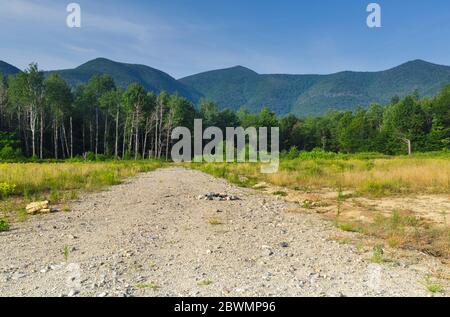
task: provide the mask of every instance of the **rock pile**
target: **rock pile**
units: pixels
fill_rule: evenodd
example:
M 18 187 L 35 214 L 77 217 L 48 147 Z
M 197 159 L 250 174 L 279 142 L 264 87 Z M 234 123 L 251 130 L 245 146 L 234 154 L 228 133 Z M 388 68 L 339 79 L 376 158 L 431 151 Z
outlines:
M 31 215 L 40 214 L 44 214 L 49 213 L 52 211 L 49 205 L 49 201 L 42 201 L 38 202 L 35 202 L 31 203 L 26 206 L 26 212 Z
M 202 195 L 198 196 L 197 199 L 200 200 L 207 200 L 226 201 L 233 201 L 240 200 L 237 196 L 220 193 L 209 192 L 209 193 Z

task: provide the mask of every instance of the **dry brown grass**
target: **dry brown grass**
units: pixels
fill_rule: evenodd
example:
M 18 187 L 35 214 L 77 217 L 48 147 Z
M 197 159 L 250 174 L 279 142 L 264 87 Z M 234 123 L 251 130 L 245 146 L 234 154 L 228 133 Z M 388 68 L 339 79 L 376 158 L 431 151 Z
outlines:
M 236 164 L 216 163 L 193 165 L 198 168 L 214 175 L 226 178 L 241 185 L 251 185 L 257 182 L 264 181 L 277 186 L 305 190 L 310 189 L 333 188 L 341 187 L 346 190 L 353 190 L 364 195 L 383 196 L 411 193 L 450 193 L 450 160 L 445 158 L 402 158 L 364 160 L 352 159 L 342 160 L 338 159 L 330 160 L 319 159 L 315 160 L 300 160 L 282 161 L 278 172 L 271 174 L 260 174 L 260 165 L 251 163 L 243 164 Z M 250 180 L 244 183 L 239 179 L 244 176 Z
M 446 259 L 450 259 L 450 228 L 447 226 L 435 226 L 431 223 L 417 217 L 409 212 L 405 211 L 394 210 L 389 217 L 379 214 L 374 216 L 374 221 L 369 222 L 347 221 L 340 222 L 339 219 L 335 219 L 336 226 L 342 230 L 352 232 L 358 232 L 381 239 L 389 246 L 393 248 L 412 249 L 437 257 L 441 257 Z
M 222 225 L 223 223 L 220 219 L 213 217 L 214 218 L 209 218 L 208 221 L 209 224 L 212 225 Z

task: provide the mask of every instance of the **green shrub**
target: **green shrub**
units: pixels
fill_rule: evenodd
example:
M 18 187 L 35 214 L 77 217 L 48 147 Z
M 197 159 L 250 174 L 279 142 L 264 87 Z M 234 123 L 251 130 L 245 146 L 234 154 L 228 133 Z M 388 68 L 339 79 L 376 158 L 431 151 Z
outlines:
M 4 146 L 0 151 L 0 160 L 13 160 L 21 158 L 22 156 L 20 149 L 13 149 L 11 146 L 7 145 L 8 146 Z
M 292 146 L 289 151 L 284 155 L 284 158 L 290 160 L 296 159 L 300 154 L 300 151 L 296 148 L 298 147 Z
M 97 161 L 101 162 L 105 162 L 107 160 L 107 156 L 102 154 L 98 154 L 95 159 Z
M 5 183 L 0 183 L 0 199 L 5 199 L 14 193 L 16 186 L 17 185 L 13 185 Z
M 95 161 L 96 159 L 95 153 L 91 152 L 87 152 L 85 155 L 85 160 L 88 161 Z
M 379 263 L 377 264 L 384 262 L 384 246 L 382 245 L 378 245 L 373 248 L 373 254 L 371 260 L 374 263 Z
M 285 197 L 288 196 L 288 193 L 283 191 L 277 191 L 273 193 L 273 195 Z
M 370 180 L 365 182 L 361 188 L 361 192 L 369 194 L 378 197 L 404 192 L 407 189 L 408 185 L 403 182 L 399 181 L 387 180 Z
M 0 232 L 7 231 L 8 231 L 10 227 L 9 228 L 9 223 L 4 219 L 0 219 Z
M 349 223 L 337 223 L 336 226 L 340 229 L 347 232 L 359 232 L 361 231 L 359 227 L 355 224 Z

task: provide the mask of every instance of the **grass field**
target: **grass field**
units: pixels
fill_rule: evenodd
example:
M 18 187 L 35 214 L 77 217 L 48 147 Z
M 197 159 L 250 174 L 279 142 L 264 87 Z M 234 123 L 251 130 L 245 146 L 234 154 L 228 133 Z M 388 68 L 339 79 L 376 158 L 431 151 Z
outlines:
M 118 184 L 125 178 L 130 177 L 142 172 L 151 171 L 164 165 L 157 161 L 111 161 L 113 162 L 41 163 L 6 163 L 0 164 L 0 218 L 4 221 L 21 221 L 25 219 L 26 215 L 24 207 L 28 202 L 42 200 L 50 200 L 52 204 L 64 203 L 77 197 L 80 192 L 88 192 L 101 190 L 108 186 Z
M 314 157 L 309 152 L 299 158 L 291 160 L 281 160 L 279 172 L 271 174 L 261 174 L 259 164 L 232 164 L 222 163 L 196 164 L 195 167 L 216 176 L 225 178 L 235 183 L 246 186 L 252 185 L 264 181 L 277 186 L 286 187 L 297 190 L 308 190 L 322 188 L 340 188 L 344 190 L 352 190 L 359 194 L 379 197 L 384 196 L 417 193 L 450 193 L 450 154 L 446 156 L 402 157 L 384 157 L 346 156 L 332 155 L 328 157 L 326 155 Z

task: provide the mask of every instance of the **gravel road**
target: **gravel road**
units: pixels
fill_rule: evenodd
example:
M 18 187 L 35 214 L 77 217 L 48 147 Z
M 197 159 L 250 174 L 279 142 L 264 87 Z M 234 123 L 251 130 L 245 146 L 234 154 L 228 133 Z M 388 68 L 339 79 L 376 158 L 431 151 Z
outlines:
M 337 235 L 353 235 L 336 230 L 331 223 L 314 214 L 288 212 L 295 206 L 275 196 L 248 189 L 240 188 L 200 172 L 181 168 L 168 168 L 140 175 L 104 192 L 85 195 L 71 205 L 71 211 L 33 217 L 24 223 L 13 226 L 12 231 L 0 233 L 0 296 L 279 296 L 430 296 L 423 283 L 427 275 L 442 264 L 436 259 L 423 255 L 420 261 L 411 264 L 400 262 L 381 264 L 370 263 L 370 252 L 361 252 L 353 245 L 339 243 L 331 238 Z M 236 201 L 215 201 L 197 200 L 198 196 L 209 192 L 226 193 L 241 198 Z

